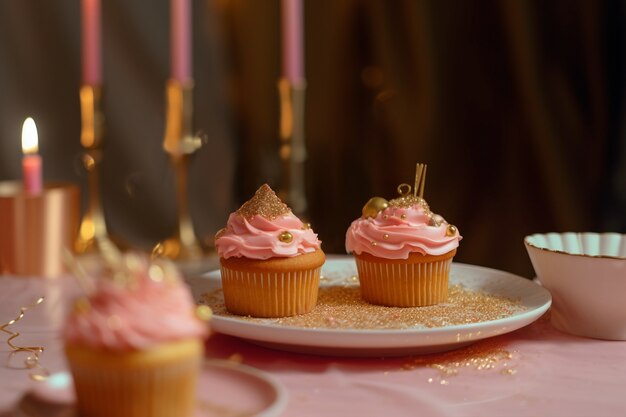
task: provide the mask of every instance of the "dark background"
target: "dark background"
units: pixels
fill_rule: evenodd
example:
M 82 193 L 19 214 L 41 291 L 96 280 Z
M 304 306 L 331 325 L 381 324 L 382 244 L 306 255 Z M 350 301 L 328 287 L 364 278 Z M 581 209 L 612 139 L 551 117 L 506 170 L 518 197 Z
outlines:
M 394 197 L 396 185 L 413 180 L 415 162 L 429 163 L 425 197 L 433 209 L 459 228 L 464 237 L 456 260 L 508 270 L 529 277 L 534 275 L 521 240 L 529 233 L 556 231 L 626 231 L 626 140 L 624 136 L 624 53 L 626 6 L 625 1 L 463 1 L 305 0 L 307 101 L 306 118 L 308 161 L 306 169 L 310 219 L 327 253 L 344 253 L 344 232 L 370 196 Z M 192 159 L 189 202 L 198 235 L 208 239 L 226 223 L 227 216 L 265 181 L 276 188 L 280 182 L 277 80 L 280 74 L 280 9 L 278 0 L 195 0 L 194 9 L 195 126 L 205 134 L 206 144 Z M 103 0 L 103 56 L 107 128 L 103 174 L 104 207 L 111 232 L 134 246 L 146 248 L 175 232 L 174 178 L 162 148 L 165 108 L 164 91 L 169 72 L 169 2 L 165 0 Z M 20 177 L 20 133 L 23 120 L 30 115 L 37 121 L 46 178 L 86 183 L 79 161 L 80 4 L 78 0 L 0 0 L 0 180 Z

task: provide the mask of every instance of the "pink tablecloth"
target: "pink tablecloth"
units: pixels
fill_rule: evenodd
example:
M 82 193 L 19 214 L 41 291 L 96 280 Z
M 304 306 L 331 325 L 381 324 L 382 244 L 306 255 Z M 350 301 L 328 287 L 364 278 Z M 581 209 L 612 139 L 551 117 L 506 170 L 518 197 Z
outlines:
M 474 366 L 460 366 L 457 375 L 444 375 L 442 371 L 426 365 L 442 363 L 446 354 L 430 356 L 422 363 L 416 358 L 370 359 L 352 359 L 309 356 L 265 349 L 228 336 L 214 334 L 207 344 L 207 355 L 225 359 L 238 353 L 245 364 L 256 367 L 273 375 L 286 387 L 289 397 L 285 416 L 446 416 L 626 416 L 626 342 L 609 342 L 569 336 L 554 330 L 545 318 L 511 334 L 481 342 L 473 347 L 481 355 L 489 355 L 490 349 L 511 352 L 513 358 L 496 363 L 496 369 L 478 369 Z M 46 302 L 27 313 L 26 317 L 11 329 L 21 332 L 20 344 L 42 345 L 47 348 L 41 359 L 42 364 L 52 372 L 64 370 L 66 365 L 62 355 L 59 331 L 69 298 L 78 291 L 72 280 L 64 279 L 50 283 L 41 280 L 9 277 L 0 277 L 0 322 L 5 323 L 17 314 L 20 306 L 29 304 L 43 294 Z M 28 371 L 5 366 L 4 360 L 10 353 L 0 333 L 0 416 L 4 416 L 24 393 L 38 383 L 29 379 Z

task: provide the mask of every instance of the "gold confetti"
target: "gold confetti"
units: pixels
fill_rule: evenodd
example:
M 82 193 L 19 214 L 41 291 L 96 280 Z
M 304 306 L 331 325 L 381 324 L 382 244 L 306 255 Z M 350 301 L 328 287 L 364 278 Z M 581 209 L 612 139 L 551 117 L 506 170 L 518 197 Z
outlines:
M 43 302 L 45 298 L 42 296 L 30 305 L 20 308 L 20 311 L 17 317 L 0 326 L 0 331 L 10 335 L 6 342 L 11 350 L 8 360 L 10 362 L 14 355 L 25 352 L 30 354 L 24 361 L 24 368 L 34 370 L 29 373 L 30 378 L 36 381 L 44 381 L 49 375 L 49 371 L 40 365 L 40 354 L 44 352 L 44 346 L 20 346 L 13 343 L 20 335 L 20 333 L 9 330 L 8 327 L 13 325 L 20 321 L 25 316 L 25 312 L 32 308 L 37 306 Z
M 287 205 L 283 202 L 267 184 L 263 184 L 256 192 L 254 196 L 240 207 L 237 211 L 238 214 L 246 218 L 250 218 L 259 215 L 267 219 L 272 220 L 291 211 Z
M 317 306 L 309 313 L 298 316 L 273 319 L 262 319 L 232 315 L 226 309 L 223 302 L 223 294 L 220 289 L 204 295 L 205 301 L 213 310 L 215 315 L 234 317 L 249 321 L 307 328 L 358 329 L 388 329 L 433 328 L 489 321 L 508 317 L 525 309 L 519 302 L 505 297 L 469 290 L 459 284 L 450 287 L 448 300 L 444 303 L 432 306 L 405 308 L 378 306 L 367 303 L 361 299 L 359 289 L 349 277 L 347 283 L 340 286 L 320 287 Z

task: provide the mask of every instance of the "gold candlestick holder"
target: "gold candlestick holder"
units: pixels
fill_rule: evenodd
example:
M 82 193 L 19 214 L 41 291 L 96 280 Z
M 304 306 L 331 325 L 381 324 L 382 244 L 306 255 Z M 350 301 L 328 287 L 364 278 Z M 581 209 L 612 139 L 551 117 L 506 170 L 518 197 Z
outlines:
M 281 197 L 292 209 L 295 214 L 302 217 L 307 217 L 308 206 L 305 189 L 305 162 L 307 157 L 305 141 L 304 119 L 305 115 L 305 104 L 306 82 L 293 83 L 285 77 L 278 80 L 278 88 L 280 103 L 280 139 L 281 143 L 279 153 L 282 164 L 282 175 L 279 193 Z
M 193 133 L 193 82 L 182 83 L 177 80 L 171 79 L 167 82 L 166 89 L 167 111 L 166 128 L 163 146 L 165 151 L 169 154 L 176 178 L 176 197 L 178 226 L 174 236 L 159 243 L 153 248 L 153 255 L 166 257 L 175 260 L 187 261 L 200 259 L 203 255 L 202 250 L 195 235 L 188 209 L 188 200 L 187 185 L 189 156 L 198 150 L 202 145 L 201 139 Z
M 74 249 L 77 254 L 96 253 L 108 258 L 119 256 L 119 251 L 109 237 L 101 202 L 100 177 L 100 166 L 102 159 L 102 152 L 104 121 L 104 117 L 101 107 L 101 86 L 83 85 L 80 90 L 81 118 L 81 144 L 85 150 L 81 160 L 88 175 L 88 204 L 80 224 L 78 236 L 74 243 Z

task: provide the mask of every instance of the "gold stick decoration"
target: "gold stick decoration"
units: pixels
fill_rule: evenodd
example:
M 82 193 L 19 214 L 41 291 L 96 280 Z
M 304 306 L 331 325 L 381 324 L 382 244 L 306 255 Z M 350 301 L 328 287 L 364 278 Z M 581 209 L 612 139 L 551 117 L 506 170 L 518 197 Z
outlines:
M 49 375 L 49 371 L 40 365 L 40 354 L 43 353 L 45 348 L 42 346 L 20 346 L 13 343 L 15 339 L 19 337 L 21 333 L 8 330 L 7 328 L 17 323 L 25 316 L 25 312 L 32 308 L 37 306 L 43 302 L 45 298 L 43 296 L 38 298 L 35 302 L 27 306 L 21 307 L 18 316 L 4 324 L 0 324 L 0 331 L 10 335 L 6 342 L 6 343 L 12 351 L 8 358 L 9 363 L 14 355 L 21 352 L 25 352 L 32 353 L 24 360 L 24 364 L 27 369 L 37 369 L 37 371 L 32 371 L 29 375 L 34 381 L 44 381 Z
M 169 79 L 166 86 L 167 111 L 166 128 L 163 146 L 165 151 L 170 155 L 171 162 L 174 168 L 176 178 L 177 226 L 176 235 L 159 243 L 154 247 L 152 252 L 154 256 L 164 256 L 171 259 L 186 260 L 194 260 L 202 257 L 202 251 L 194 232 L 191 218 L 188 209 L 187 176 L 188 178 L 188 158 L 200 148 L 202 144 L 201 139 L 193 133 L 193 82 L 183 83 L 174 79 Z
M 303 81 L 295 85 L 286 78 L 280 78 L 278 82 L 278 88 L 280 103 L 280 146 L 279 153 L 282 163 L 281 184 L 279 193 L 281 197 L 291 208 L 296 215 L 306 217 L 308 206 L 305 189 L 305 163 L 307 156 L 306 151 L 304 126 L 306 82 Z
M 413 193 L 415 197 L 423 198 L 424 191 L 425 187 L 425 181 L 426 177 L 427 165 L 425 164 L 418 163 L 416 166 L 415 183 L 414 181 Z
M 100 179 L 100 166 L 102 158 L 102 149 L 104 125 L 104 117 L 101 107 L 101 87 L 92 85 L 83 85 L 80 90 L 81 118 L 81 144 L 85 150 L 82 160 L 88 175 L 88 205 L 80 225 L 79 234 L 73 247 L 77 253 L 99 252 L 109 257 L 119 257 L 119 251 L 109 238 L 101 202 Z

